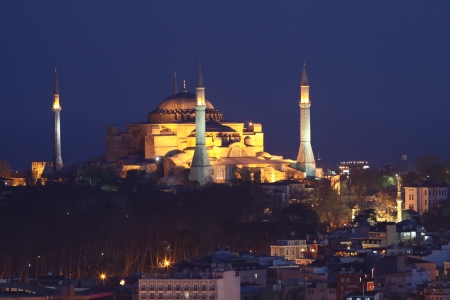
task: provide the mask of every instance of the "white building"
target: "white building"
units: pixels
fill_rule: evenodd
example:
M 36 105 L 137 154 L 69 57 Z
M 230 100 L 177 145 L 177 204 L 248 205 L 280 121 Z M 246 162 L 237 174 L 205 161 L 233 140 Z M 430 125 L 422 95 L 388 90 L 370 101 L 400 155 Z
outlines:
M 206 271 L 194 270 L 190 272 L 186 272 L 155 274 L 139 280 L 138 285 L 138 290 L 139 300 L 156 299 L 205 299 L 228 300 L 240 300 L 240 275 L 238 271 L 230 270 L 222 270 Z
M 412 185 L 413 186 L 404 187 L 405 191 L 405 209 L 411 209 L 416 211 L 420 214 L 427 213 L 439 203 L 443 201 L 447 200 L 449 188 L 448 184 L 443 183 L 439 183 L 435 181 L 429 180 L 424 180 Z
M 271 256 L 281 256 L 288 260 L 296 260 L 294 259 L 304 258 L 303 252 L 307 250 L 306 240 L 278 240 L 276 245 L 270 246 L 271 250 Z

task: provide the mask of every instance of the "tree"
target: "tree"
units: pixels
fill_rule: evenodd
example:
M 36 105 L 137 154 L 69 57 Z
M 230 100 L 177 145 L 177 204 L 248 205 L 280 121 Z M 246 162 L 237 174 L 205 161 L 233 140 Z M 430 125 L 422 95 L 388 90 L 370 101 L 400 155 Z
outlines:
M 324 185 L 316 189 L 308 195 L 309 201 L 311 201 L 307 204 L 311 204 L 311 208 L 316 212 L 319 217 L 320 222 L 327 224 L 327 229 L 334 229 L 343 225 L 349 222 L 351 210 L 348 207 L 347 203 L 340 198 L 336 190 L 332 189 L 330 185 Z
M 316 212 L 308 206 L 304 204 L 300 203 L 295 203 L 290 205 L 289 205 L 278 212 L 277 216 L 278 221 L 282 224 L 287 225 L 296 235 L 300 237 L 304 237 L 308 234 L 315 234 L 317 231 L 320 222 L 319 217 Z
M 418 167 L 418 169 L 422 175 L 425 174 L 429 166 L 434 165 L 432 164 L 437 164 L 440 162 L 440 158 L 438 155 L 434 154 L 424 154 L 426 155 L 418 156 L 415 160 L 415 162 Z
M 447 180 L 447 173 L 446 168 L 442 165 L 437 164 L 433 164 L 429 166 L 424 174 L 427 178 L 432 179 L 437 181 L 442 182 Z

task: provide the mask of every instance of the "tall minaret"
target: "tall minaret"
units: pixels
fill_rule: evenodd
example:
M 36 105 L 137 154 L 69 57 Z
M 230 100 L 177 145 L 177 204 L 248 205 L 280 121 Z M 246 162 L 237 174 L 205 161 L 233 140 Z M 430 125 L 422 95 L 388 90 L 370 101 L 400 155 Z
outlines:
M 59 101 L 59 89 L 57 75 L 57 71 L 55 67 L 54 81 L 53 102 L 52 109 L 54 113 L 54 143 L 53 164 L 53 168 L 55 172 L 60 170 L 63 168 L 63 164 L 61 154 L 61 149 L 60 126 L 60 117 L 61 107 Z
M 312 151 L 311 142 L 310 115 L 310 111 L 311 103 L 309 99 L 309 85 L 307 76 L 305 63 L 304 62 L 300 90 L 300 100 L 299 104 L 300 108 L 300 145 L 297 160 L 297 166 L 299 170 L 305 172 L 305 176 L 315 176 L 315 168 L 316 168 L 314 156 Z
M 196 140 L 196 145 L 188 179 L 192 181 L 198 181 L 202 185 L 213 182 L 213 178 L 212 169 L 208 155 L 205 142 L 205 129 L 206 125 L 205 112 L 206 107 L 205 98 L 205 90 L 200 62 L 199 64 L 198 75 L 196 89 L 196 96 L 197 102 L 195 106 Z
M 397 222 L 401 222 L 402 220 L 402 205 L 401 188 L 402 181 L 401 177 L 397 175 L 396 174 L 397 184 L 397 195 L 396 199 L 397 205 Z

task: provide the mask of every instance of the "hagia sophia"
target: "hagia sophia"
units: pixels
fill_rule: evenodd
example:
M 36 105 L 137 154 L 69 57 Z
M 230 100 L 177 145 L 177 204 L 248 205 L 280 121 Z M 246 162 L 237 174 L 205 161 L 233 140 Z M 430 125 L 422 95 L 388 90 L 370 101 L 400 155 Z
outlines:
M 137 170 L 150 175 L 158 173 L 159 180 L 162 185 L 180 185 L 190 182 L 202 185 L 209 183 L 231 183 L 237 180 L 271 183 L 286 179 L 303 179 L 307 177 L 322 177 L 322 170 L 320 158 L 315 161 L 311 145 L 309 84 L 305 64 L 301 76 L 299 105 L 300 109 L 300 142 L 297 160 L 286 159 L 278 155 L 271 155 L 265 151 L 262 124 L 228 121 L 220 110 L 216 109 L 205 96 L 205 86 L 201 67 L 199 63 L 195 93 L 190 93 L 184 80 L 182 92 L 178 92 L 176 73 L 174 74 L 173 93 L 159 103 L 153 111 L 149 112 L 145 122 L 131 123 L 125 124 L 125 131 L 115 126 L 108 126 L 105 141 L 105 156 L 98 158 L 92 158 L 89 162 L 77 163 L 77 176 L 85 174 L 92 163 L 114 171 L 122 177 L 126 177 L 128 171 Z M 45 180 L 44 175 L 63 171 L 67 173 L 67 167 L 63 166 L 61 151 L 60 115 L 61 111 L 57 73 L 55 69 L 52 111 L 54 115 L 54 138 L 53 161 L 33 162 L 31 171 L 34 185 L 38 180 Z
M 241 179 L 262 182 L 274 182 L 288 177 L 298 179 L 316 175 L 315 161 L 311 147 L 309 85 L 304 65 L 300 93 L 300 146 L 297 160 L 285 159 L 281 156 L 272 155 L 264 151 L 264 135 L 261 123 L 250 123 L 227 121 L 222 113 L 206 98 L 202 72 L 200 64 L 195 94 L 188 91 L 184 80 L 182 92 L 178 92 L 176 74 L 174 78 L 173 94 L 162 100 L 154 110 L 148 113 L 146 122 L 125 124 L 125 131 L 121 131 L 119 127 L 107 127 L 105 158 L 106 162 L 119 168 L 124 172 L 135 169 L 150 172 L 154 171 L 159 160 L 162 160 L 164 176 L 162 180 L 170 184 L 180 183 L 187 179 L 196 180 L 203 184 L 208 182 L 229 183 L 236 179 Z M 188 173 L 197 173 L 191 168 L 200 168 L 198 172 L 209 172 L 209 179 L 204 179 L 201 174 L 199 178 Z M 198 135 L 197 132 L 204 132 L 204 138 Z

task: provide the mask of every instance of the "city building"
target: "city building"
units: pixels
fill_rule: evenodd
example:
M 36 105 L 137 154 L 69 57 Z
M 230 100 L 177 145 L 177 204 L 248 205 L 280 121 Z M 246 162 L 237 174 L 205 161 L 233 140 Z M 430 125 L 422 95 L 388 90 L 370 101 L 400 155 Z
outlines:
M 278 240 L 276 245 L 271 245 L 270 248 L 271 252 L 271 256 L 281 256 L 288 260 L 293 260 L 301 258 L 304 258 L 303 252 L 308 250 L 306 240 Z
M 353 291 L 371 291 L 374 289 L 374 285 L 373 281 L 367 281 L 367 274 L 360 272 L 360 273 L 341 271 L 337 276 L 337 285 L 336 300 L 346 299 L 348 294 Z
M 450 284 L 446 279 L 445 281 L 441 280 L 436 280 L 438 281 L 433 281 L 426 283 L 419 288 L 419 294 L 421 295 L 421 299 L 426 300 L 446 300 L 450 299 Z
M 310 284 L 306 283 L 307 291 L 305 299 L 310 300 L 336 300 L 337 298 L 336 299 L 337 286 L 335 282 L 329 282 L 325 281 L 323 282 L 314 282 Z
M 239 271 L 218 269 L 214 270 L 207 270 L 203 271 L 199 269 L 187 270 L 179 272 L 157 274 L 152 274 L 139 280 L 138 285 L 138 294 L 139 300 L 156 299 L 205 299 L 228 300 L 240 300 L 240 276 Z
M 449 184 L 442 182 L 437 182 L 433 180 L 420 180 L 422 181 L 417 181 L 413 184 L 409 186 L 404 186 L 405 196 L 405 209 L 411 209 L 416 211 L 420 214 L 423 214 L 435 209 L 438 204 L 448 199 Z
M 339 165 L 340 173 L 343 174 L 347 174 L 351 173 L 355 171 L 359 171 L 363 170 L 368 169 L 370 168 L 369 163 L 366 161 L 348 161 L 346 162 L 341 162 L 340 167 Z

